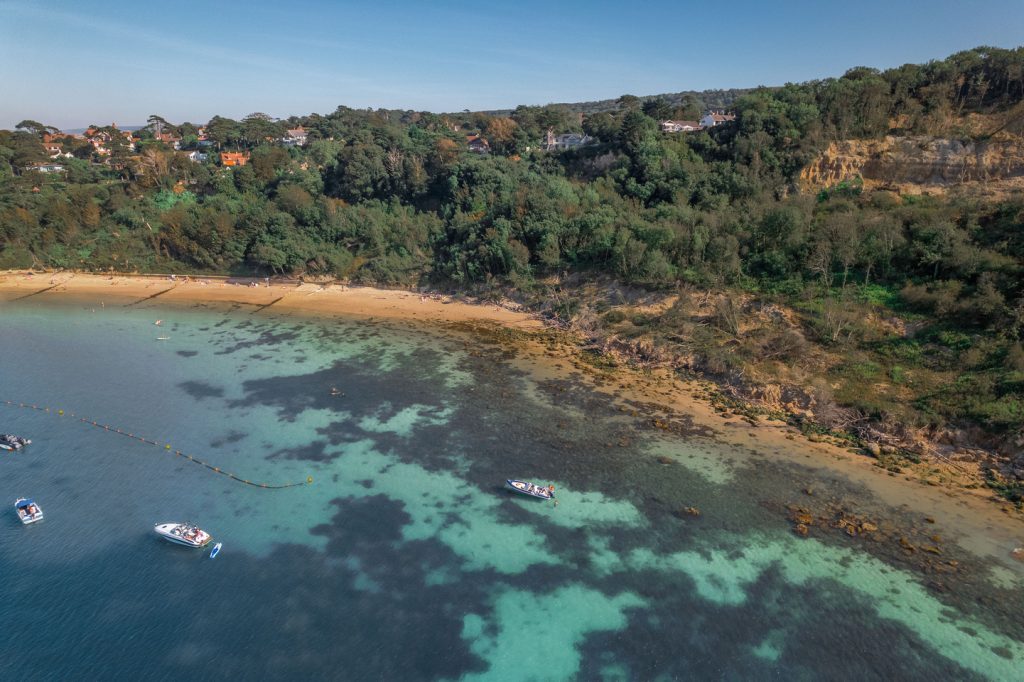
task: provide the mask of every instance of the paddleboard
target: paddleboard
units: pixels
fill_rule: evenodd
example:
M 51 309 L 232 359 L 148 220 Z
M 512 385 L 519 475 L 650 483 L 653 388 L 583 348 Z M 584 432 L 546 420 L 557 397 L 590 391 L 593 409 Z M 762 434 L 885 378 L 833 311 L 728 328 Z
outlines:
M 216 543 L 210 553 L 210 557 L 211 559 L 215 558 L 218 554 L 222 546 L 222 543 Z

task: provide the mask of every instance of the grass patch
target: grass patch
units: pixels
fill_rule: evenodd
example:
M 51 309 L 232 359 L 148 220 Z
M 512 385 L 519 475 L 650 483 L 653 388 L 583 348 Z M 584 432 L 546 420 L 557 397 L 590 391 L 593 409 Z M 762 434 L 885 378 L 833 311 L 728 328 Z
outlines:
M 858 297 L 862 302 L 892 310 L 898 309 L 902 303 L 899 294 L 899 290 L 895 287 L 890 285 L 874 284 L 863 285 L 858 287 L 857 292 Z

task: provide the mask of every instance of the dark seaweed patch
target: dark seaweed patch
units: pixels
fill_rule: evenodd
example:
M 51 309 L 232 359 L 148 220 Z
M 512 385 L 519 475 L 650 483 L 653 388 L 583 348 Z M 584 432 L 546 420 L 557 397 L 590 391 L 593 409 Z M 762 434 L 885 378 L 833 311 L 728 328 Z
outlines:
M 223 397 L 224 393 L 224 389 L 201 381 L 189 380 L 177 385 L 184 390 L 191 396 L 199 400 L 206 398 L 216 398 Z

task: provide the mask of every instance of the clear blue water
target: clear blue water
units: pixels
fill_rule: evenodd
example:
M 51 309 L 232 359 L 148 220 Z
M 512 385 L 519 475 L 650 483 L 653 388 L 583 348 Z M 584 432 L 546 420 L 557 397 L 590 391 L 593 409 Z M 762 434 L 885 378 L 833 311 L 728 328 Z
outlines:
M 493 346 L 365 321 L 299 319 L 235 310 L 0 304 L 0 398 L 50 408 L 46 412 L 0 405 L 0 429 L 34 438 L 27 452 L 0 455 L 0 501 L 30 494 L 44 507 L 46 521 L 23 528 L 8 505 L 0 516 L 0 679 L 482 679 L 1021 679 L 1024 666 L 1019 582 L 981 606 L 972 592 L 936 594 L 922 577 L 848 543 L 796 538 L 771 505 L 786 500 L 809 475 L 783 465 L 757 465 L 705 437 L 666 436 L 576 384 L 534 384 Z M 242 485 L 155 447 L 82 424 L 71 412 L 139 434 L 254 481 L 281 483 L 314 478 L 314 484 L 273 491 Z M 162 542 L 150 531 L 155 522 L 194 520 L 225 544 L 218 558 Z M 555 483 L 559 506 L 511 496 L 501 488 L 508 476 Z M 673 512 L 687 505 L 702 509 L 700 520 Z

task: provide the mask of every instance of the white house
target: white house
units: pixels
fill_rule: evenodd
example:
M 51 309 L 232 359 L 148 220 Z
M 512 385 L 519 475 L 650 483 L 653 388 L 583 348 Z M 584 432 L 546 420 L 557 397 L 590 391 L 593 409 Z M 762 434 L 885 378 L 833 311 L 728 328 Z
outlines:
M 700 123 L 702 127 L 713 127 L 720 124 L 734 121 L 736 117 L 732 114 L 725 114 L 721 112 L 712 112 L 710 111 L 701 118 Z
M 555 136 L 553 130 L 549 129 L 546 136 L 544 146 L 545 150 L 550 151 L 563 150 L 575 148 L 591 143 L 594 139 L 587 135 L 575 133 L 567 133 Z
M 660 122 L 660 127 L 663 132 L 675 133 L 682 132 L 694 132 L 702 129 L 701 123 L 697 121 L 679 121 L 668 120 Z
M 186 153 L 186 157 L 191 161 L 197 163 L 202 163 L 206 162 L 208 158 L 208 154 L 204 152 L 196 151 L 191 151 Z
M 63 165 L 59 164 L 54 164 L 39 164 L 26 167 L 26 170 L 37 171 L 43 173 L 56 173 L 63 172 L 65 169 Z
M 308 136 L 308 132 L 301 126 L 294 129 L 290 129 L 286 130 L 286 134 L 282 141 L 286 146 L 305 146 Z

